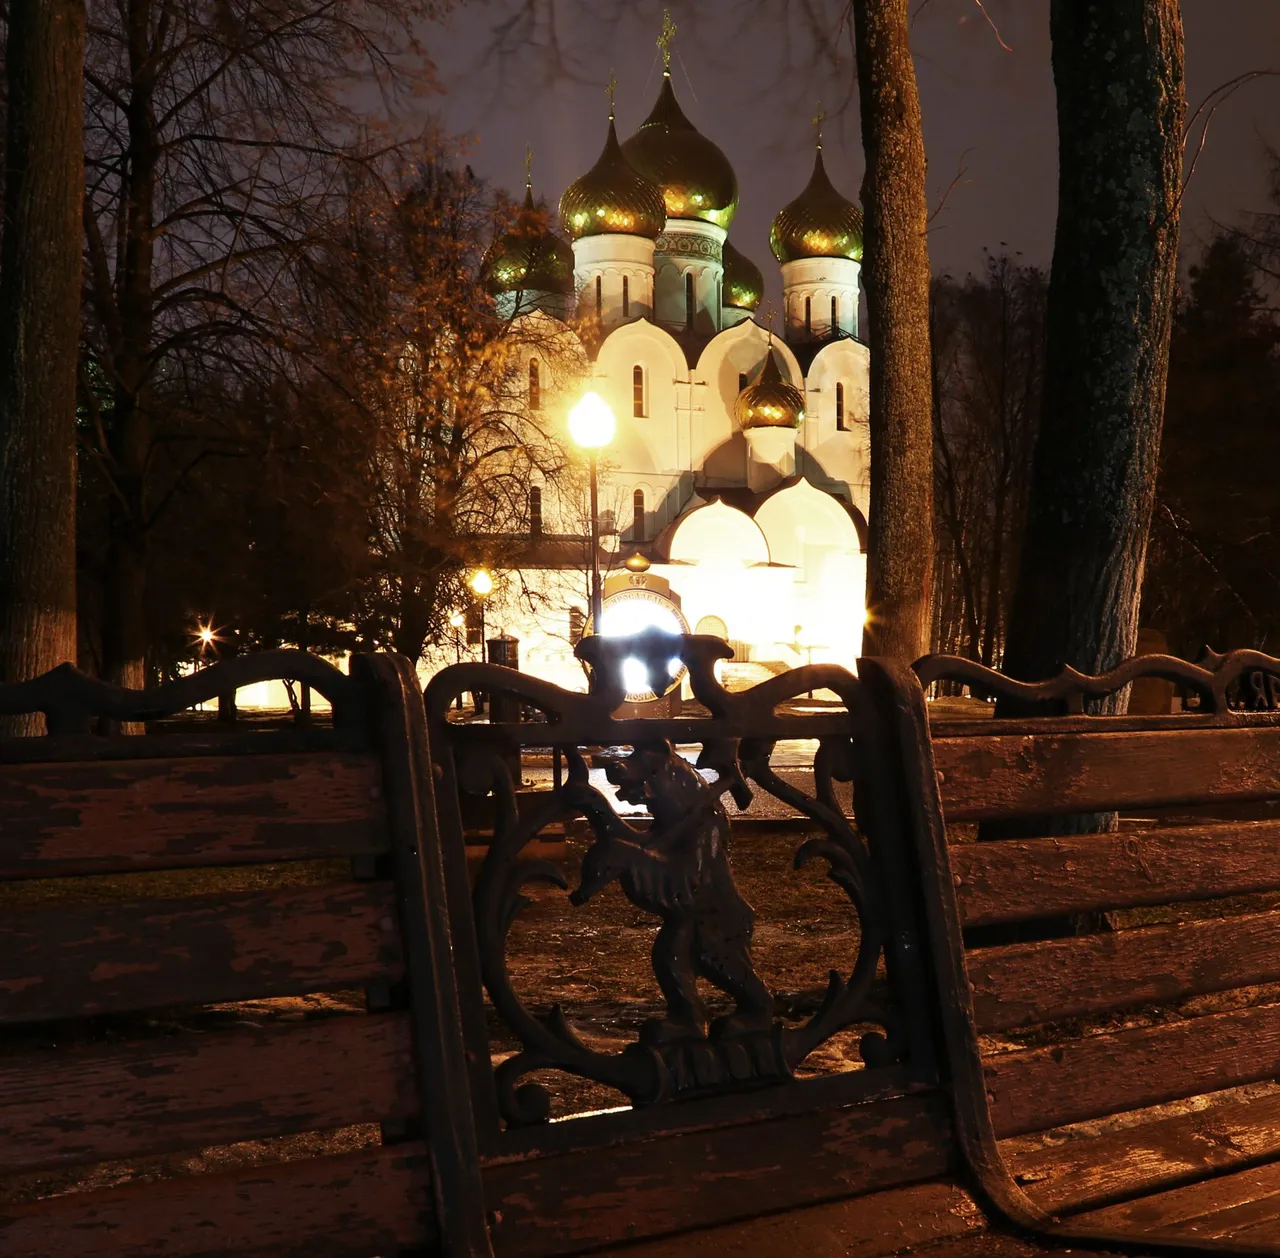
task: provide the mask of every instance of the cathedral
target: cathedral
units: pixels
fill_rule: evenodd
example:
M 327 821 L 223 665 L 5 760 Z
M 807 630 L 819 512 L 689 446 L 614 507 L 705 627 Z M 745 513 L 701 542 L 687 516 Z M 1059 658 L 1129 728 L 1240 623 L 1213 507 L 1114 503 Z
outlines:
M 560 196 L 558 233 L 527 182 L 524 209 L 486 257 L 486 281 L 517 339 L 527 331 L 528 409 L 554 420 L 588 389 L 604 398 L 616 419 L 616 436 L 599 454 L 601 543 L 597 557 L 605 576 L 605 594 L 641 587 L 678 609 L 672 627 L 721 635 L 734 646 L 735 661 L 770 668 L 822 661 L 853 665 L 863 626 L 868 495 L 868 349 L 858 338 L 862 214 L 826 175 L 819 135 L 810 182 L 774 218 L 768 245 L 781 270 L 782 310 L 764 318 L 762 271 L 730 238 L 738 200 L 738 179 L 725 153 L 690 122 L 675 95 L 668 57 L 657 101 L 633 135 L 620 141 L 611 106 L 600 158 Z M 519 639 L 520 667 L 566 685 L 583 685 L 571 648 L 591 611 L 581 483 L 529 485 L 528 536 L 509 546 L 520 571 L 501 572 L 503 547 L 494 549 L 495 588 L 484 611 L 487 630 Z M 574 368 L 543 352 L 549 331 L 572 340 Z

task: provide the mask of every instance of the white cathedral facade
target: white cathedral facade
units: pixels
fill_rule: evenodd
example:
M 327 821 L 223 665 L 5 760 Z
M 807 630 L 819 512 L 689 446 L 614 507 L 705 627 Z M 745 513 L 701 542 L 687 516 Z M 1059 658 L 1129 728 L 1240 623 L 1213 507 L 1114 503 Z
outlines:
M 617 420 L 616 437 L 600 454 L 601 564 L 613 587 L 636 574 L 671 593 L 692 630 L 726 637 L 740 660 L 776 667 L 823 661 L 852 665 L 859 651 L 865 604 L 865 548 L 868 505 L 868 349 L 857 339 L 862 218 L 857 206 L 834 189 L 824 170 L 820 141 L 810 182 L 775 218 L 768 243 L 782 271 L 783 309 L 775 330 L 755 316 L 764 294 L 762 273 L 729 239 L 738 199 L 737 177 L 722 150 L 696 130 L 678 105 L 668 71 L 651 113 L 631 137 L 620 143 L 611 110 L 604 149 L 595 166 L 565 190 L 559 205 L 563 236 L 552 229 L 527 188 L 524 210 L 512 230 L 494 243 L 486 263 L 489 286 L 518 339 L 527 331 L 529 408 L 554 428 L 576 398 L 593 389 L 608 402 Z M 584 676 L 571 651 L 590 606 L 581 481 L 529 485 L 528 536 L 495 546 L 491 565 L 496 585 L 484 609 L 488 636 L 503 632 L 520 640 L 520 668 L 580 689 Z M 568 338 L 574 351 L 553 358 L 540 347 Z

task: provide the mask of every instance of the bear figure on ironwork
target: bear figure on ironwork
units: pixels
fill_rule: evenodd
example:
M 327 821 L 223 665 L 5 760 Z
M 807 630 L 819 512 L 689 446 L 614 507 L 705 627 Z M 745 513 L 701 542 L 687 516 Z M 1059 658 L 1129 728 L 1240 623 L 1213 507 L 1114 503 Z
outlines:
M 584 807 L 596 837 L 583 861 L 580 885 L 570 899 L 579 906 L 616 879 L 631 903 L 663 920 L 651 952 L 654 972 L 667 1003 L 667 1018 L 646 1023 L 641 1041 L 654 1045 L 706 1037 L 708 1014 L 697 990 L 697 978 L 705 979 L 734 998 L 735 1010 L 711 1025 L 712 1038 L 725 1039 L 769 1031 L 773 1017 L 773 997 L 753 968 L 750 952 L 755 913 L 736 888 L 728 856 L 729 821 L 720 797 L 732 785 L 724 778 L 712 786 L 665 741 L 637 745 L 627 758 L 609 764 L 605 773 L 622 800 L 647 807 L 653 826 L 645 832 L 623 822 L 594 791 L 595 805 Z

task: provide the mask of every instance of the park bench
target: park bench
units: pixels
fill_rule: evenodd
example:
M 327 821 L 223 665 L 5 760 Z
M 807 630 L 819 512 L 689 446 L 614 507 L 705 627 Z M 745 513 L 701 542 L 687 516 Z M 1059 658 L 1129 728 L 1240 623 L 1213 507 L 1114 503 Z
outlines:
M 351 677 L 300 652 L 277 652 L 229 661 L 153 691 L 132 693 L 94 682 L 66 666 L 30 683 L 0 688 L 0 714 L 43 711 L 50 737 L 0 740 L 0 1252 L 4 1258 L 429 1252 L 441 1230 L 466 1237 L 449 1208 L 467 1197 L 468 1129 L 451 1114 L 447 1079 L 459 1073 L 456 1015 L 437 856 L 421 839 L 432 834 L 421 696 L 411 669 L 395 657 L 357 657 Z M 308 684 L 332 704 L 332 727 L 268 730 L 189 721 L 161 734 L 96 736 L 98 723 L 155 721 L 248 684 L 276 677 Z
M 1277 1156 L 1275 1020 L 1265 984 L 1280 981 L 1271 911 L 1240 899 L 1280 886 L 1270 822 L 1203 815 L 1280 796 L 1280 717 L 1228 706 L 1269 702 L 1280 661 L 1235 654 L 1211 669 L 1148 658 L 1102 679 L 1066 678 L 1032 692 L 962 661 L 805 667 L 732 695 L 717 682 L 718 639 L 645 637 L 580 643 L 594 690 L 578 695 L 496 665 L 458 664 L 436 676 L 420 704 L 410 666 L 394 657 L 356 657 L 350 678 L 294 652 L 242 659 L 150 694 L 114 691 L 65 672 L 0 691 L 0 712 L 44 710 L 53 736 L 0 744 L 0 1024 L 0 1156 L 15 1182 L 0 1207 L 3 1255 L 425 1254 L 541 1258 L 580 1253 L 776 1255 L 1035 1255 L 1071 1250 L 1280 1252 L 1267 1242 L 1268 1160 Z M 779 832 L 779 880 L 823 871 L 852 923 L 840 946 L 816 946 L 812 992 L 803 1000 L 773 992 L 754 962 L 795 946 L 807 923 L 753 921 L 725 854 L 732 812 L 765 793 L 810 821 L 810 833 Z M 596 974 L 553 976 L 565 998 L 547 1002 L 521 956 L 531 929 L 626 936 L 651 953 L 656 1000 L 606 1024 L 592 1020 Z M 334 704 L 333 728 L 263 731 L 200 727 L 136 737 L 88 737 L 92 719 L 149 720 L 268 675 L 307 681 Z M 1177 809 L 1196 818 L 1141 832 L 1044 837 L 973 844 L 972 823 L 1112 810 Z M 1199 713 L 1143 719 L 1084 715 L 1079 699 L 1117 688 L 1139 673 L 1167 675 L 1203 700 Z M 674 654 L 686 665 L 697 705 L 678 718 L 619 719 L 624 657 L 663 677 Z M 1062 713 L 930 726 L 923 686 L 947 677 Z M 1197 918 L 1061 934 L 1064 919 L 1196 900 Z M 540 712 L 542 721 L 458 722 L 453 699 L 478 690 Z M 559 786 L 527 798 L 517 752 L 556 748 L 568 768 Z M 567 865 L 525 858 L 545 830 L 587 825 Z M 770 764 L 780 739 L 815 747 L 807 784 Z M 466 850 L 479 812 L 492 820 L 474 886 Z M 86 887 L 64 905 L 17 894 L 53 883 Z M 647 823 L 617 815 L 604 780 L 624 804 L 648 810 Z M 834 691 L 843 707 L 805 704 L 809 691 Z M 1025 938 L 994 942 L 978 932 L 1024 929 Z M 698 772 L 674 748 L 698 748 Z

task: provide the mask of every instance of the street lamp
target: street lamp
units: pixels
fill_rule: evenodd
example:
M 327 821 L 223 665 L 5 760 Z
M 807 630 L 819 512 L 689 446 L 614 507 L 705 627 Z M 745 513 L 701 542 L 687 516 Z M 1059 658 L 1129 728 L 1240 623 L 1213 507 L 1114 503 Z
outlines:
M 478 603 L 480 626 L 480 662 L 484 663 L 486 659 L 485 626 L 485 601 L 492 592 L 494 587 L 493 577 L 484 567 L 475 570 L 468 579 L 467 583 Z M 477 716 L 484 712 L 485 705 L 485 694 L 473 691 L 474 710 Z
M 597 467 L 597 451 L 612 442 L 616 429 L 616 420 L 607 402 L 596 392 L 589 390 L 569 412 L 568 423 L 571 436 L 578 446 L 588 451 L 589 461 L 591 540 L 591 599 L 593 631 L 598 634 L 601 630 L 602 614 L 602 591 L 599 561 L 599 523 Z
M 461 663 L 462 631 L 465 624 L 465 615 L 460 611 L 455 611 L 450 616 L 448 622 L 453 631 L 453 637 L 455 648 L 455 663 Z M 462 708 L 462 691 L 458 692 L 455 705 L 460 712 Z
M 494 587 L 493 577 L 484 567 L 475 570 L 468 579 L 467 583 L 478 603 L 480 615 L 480 651 L 481 663 L 485 658 L 485 620 L 484 615 L 485 601 L 492 592 Z

